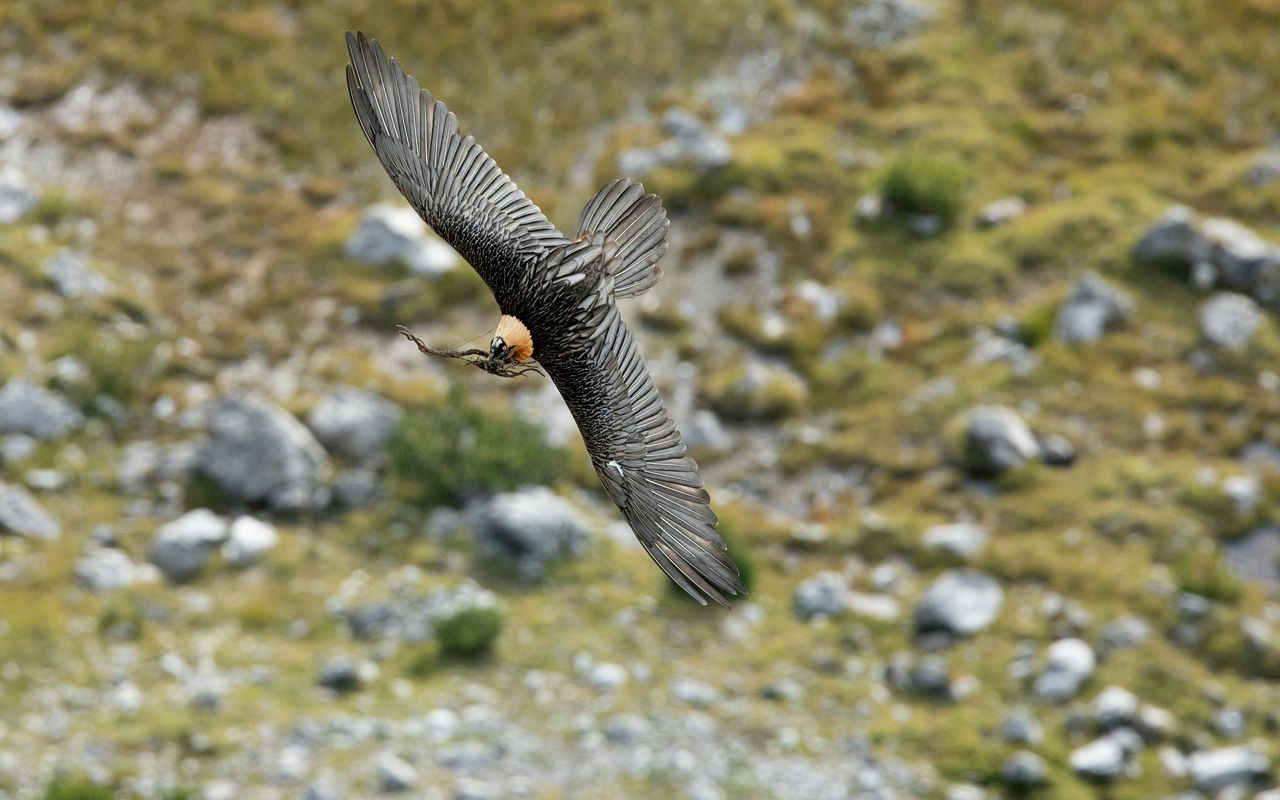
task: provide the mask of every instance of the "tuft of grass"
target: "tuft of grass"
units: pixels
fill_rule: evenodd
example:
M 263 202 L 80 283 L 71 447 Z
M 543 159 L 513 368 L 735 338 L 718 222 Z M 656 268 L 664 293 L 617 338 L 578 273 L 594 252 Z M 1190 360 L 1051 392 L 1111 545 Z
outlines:
M 455 387 L 443 401 L 407 411 L 389 441 L 387 451 L 391 475 L 403 497 L 424 507 L 461 504 L 471 497 L 509 490 L 524 485 L 552 483 L 564 476 L 567 468 L 567 455 L 563 449 L 549 446 L 544 442 L 540 428 L 515 415 L 490 412 L 469 404 L 460 390 Z
M 110 787 L 93 783 L 81 778 L 60 777 L 55 779 L 47 786 L 42 800 L 114 800 L 116 792 Z
M 1208 552 L 1198 549 L 1192 549 L 1181 555 L 1172 567 L 1177 584 L 1181 590 L 1195 594 L 1230 605 L 1236 604 L 1242 598 L 1244 587 L 1242 581 L 1229 568 L 1216 550 Z
M 435 632 L 440 644 L 440 652 L 444 657 L 463 660 L 476 659 L 491 654 L 496 640 L 502 629 L 503 621 L 500 612 L 492 608 L 469 608 L 435 622 Z
M 917 153 L 908 153 L 900 156 L 881 176 L 880 189 L 884 202 L 900 215 L 935 215 L 946 225 L 954 224 L 962 209 L 964 191 L 968 178 L 967 172 L 959 163 Z

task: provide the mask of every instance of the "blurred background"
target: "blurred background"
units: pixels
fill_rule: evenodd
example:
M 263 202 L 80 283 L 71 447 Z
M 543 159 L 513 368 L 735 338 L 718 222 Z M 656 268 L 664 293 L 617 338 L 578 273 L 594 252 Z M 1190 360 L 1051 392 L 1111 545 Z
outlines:
M 718 0 L 714 2 L 139 2 L 10 0 L 0 7 L 0 798 L 507 798 L 1277 798 L 1280 751 L 1280 6 L 1278 0 Z M 407 210 L 356 127 L 343 80 L 345 29 L 365 29 L 441 99 L 563 231 L 604 181 L 628 175 L 662 196 L 673 220 L 663 282 L 625 308 L 651 368 L 704 473 L 751 594 L 730 613 L 694 606 L 645 556 L 597 483 L 567 411 L 545 378 L 502 379 L 421 356 L 393 330 L 403 323 L 437 347 L 487 342 L 498 313 L 481 280 Z

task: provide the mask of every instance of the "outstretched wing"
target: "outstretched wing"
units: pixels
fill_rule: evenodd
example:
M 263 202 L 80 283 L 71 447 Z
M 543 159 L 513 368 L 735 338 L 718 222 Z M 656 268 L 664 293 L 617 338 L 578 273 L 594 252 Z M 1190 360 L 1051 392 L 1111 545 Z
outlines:
M 564 243 L 564 239 L 535 204 L 529 200 L 471 136 L 459 136 L 456 116 L 405 73 L 396 60 L 387 57 L 379 44 L 360 33 L 345 34 L 350 61 L 346 71 L 348 89 L 359 124 L 392 180 L 425 221 L 472 265 L 494 292 L 505 283 L 514 264 Z
M 724 595 L 745 594 L 746 589 L 720 535 L 716 531 L 717 518 L 712 509 L 695 461 L 689 456 L 630 335 L 613 302 L 591 333 L 589 343 L 568 359 L 543 362 L 576 419 L 598 475 L 650 556 L 676 584 L 705 606 L 707 598 L 727 607 Z

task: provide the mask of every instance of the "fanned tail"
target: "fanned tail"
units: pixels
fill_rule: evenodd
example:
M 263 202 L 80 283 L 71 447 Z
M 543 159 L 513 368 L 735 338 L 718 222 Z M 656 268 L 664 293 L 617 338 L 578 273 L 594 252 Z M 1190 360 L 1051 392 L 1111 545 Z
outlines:
M 661 274 L 658 262 L 666 251 L 669 222 L 660 200 L 656 195 L 646 193 L 640 184 L 627 179 L 618 179 L 606 184 L 584 208 L 578 230 L 578 237 L 599 243 L 606 253 L 605 270 L 614 277 L 613 292 L 616 297 L 627 297 L 641 294 L 656 283 Z

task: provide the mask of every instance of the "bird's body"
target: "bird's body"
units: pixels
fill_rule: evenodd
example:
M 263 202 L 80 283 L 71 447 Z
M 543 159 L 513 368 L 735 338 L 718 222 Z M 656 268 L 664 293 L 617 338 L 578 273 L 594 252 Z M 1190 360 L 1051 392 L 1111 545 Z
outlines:
M 665 252 L 668 221 L 658 198 L 630 180 L 611 181 L 586 205 L 575 237 L 564 237 L 470 137 L 458 134 L 456 118 L 362 34 L 348 34 L 348 88 L 359 123 L 392 180 L 429 225 L 470 263 L 491 290 L 502 314 L 489 352 L 441 353 L 417 342 L 423 353 L 480 356 L 474 363 L 500 376 L 522 374 L 536 361 L 552 379 L 575 418 L 598 476 L 649 554 L 668 576 L 702 604 L 746 591 L 715 527 L 717 522 L 695 462 L 689 457 L 614 301 L 647 291 L 661 275 L 656 263 Z

